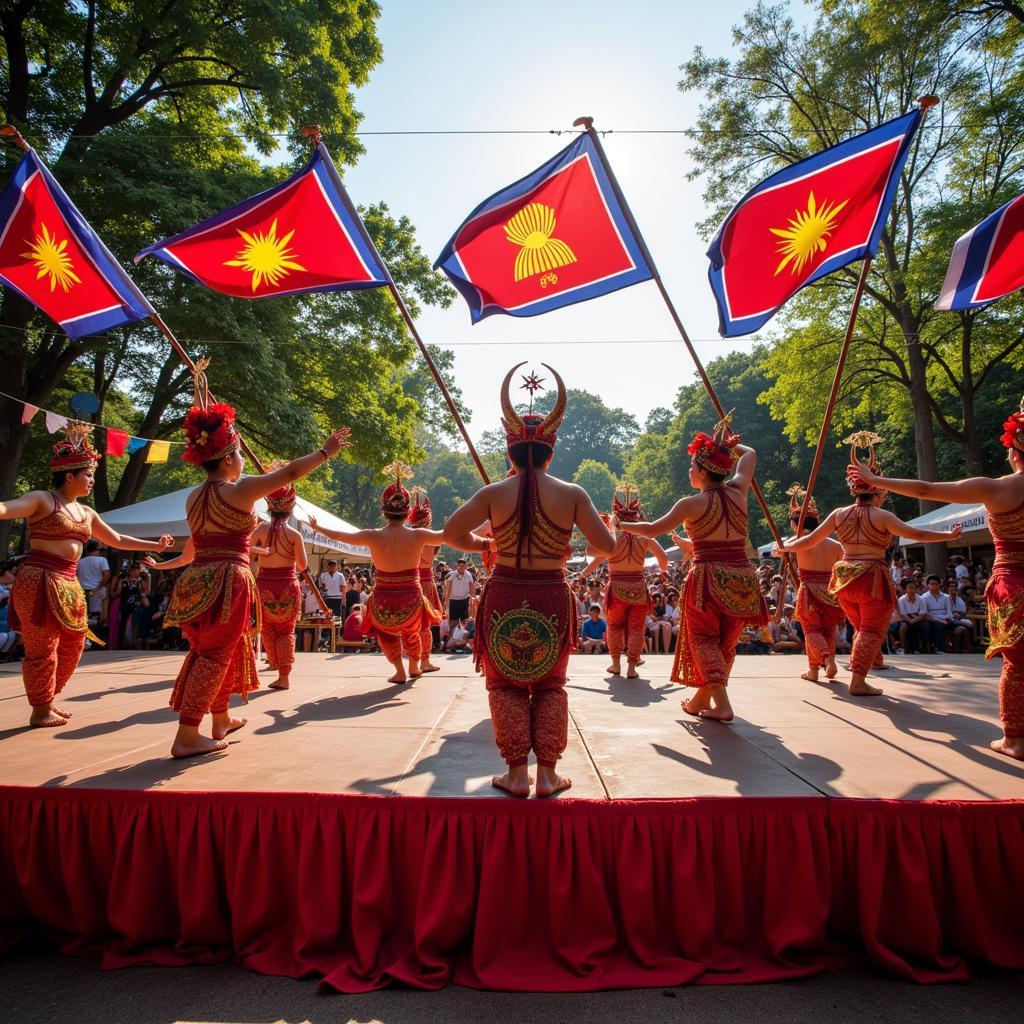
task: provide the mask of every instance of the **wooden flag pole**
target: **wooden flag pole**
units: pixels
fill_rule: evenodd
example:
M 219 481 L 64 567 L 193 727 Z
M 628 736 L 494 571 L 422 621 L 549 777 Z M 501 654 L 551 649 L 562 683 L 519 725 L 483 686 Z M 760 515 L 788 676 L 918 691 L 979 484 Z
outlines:
M 726 413 L 696 352 L 663 282 L 659 272 L 606 156 L 599 137 L 593 126 L 593 117 L 583 116 L 573 122 L 574 127 L 583 127 L 592 140 L 615 195 L 623 211 L 633 235 L 639 245 L 667 308 L 681 338 L 689 353 L 699 376 L 716 411 L 721 418 L 725 418 Z M 751 485 L 776 543 L 781 547 L 782 539 L 763 494 L 756 480 L 752 480 Z
M 437 385 L 462 436 L 484 484 L 489 484 L 490 480 L 473 443 L 460 413 L 426 345 L 423 341 L 408 308 L 397 287 L 389 268 L 380 253 L 343 185 L 328 151 L 321 140 L 319 126 L 312 125 L 302 131 L 312 137 L 324 160 L 324 164 L 333 179 L 338 192 L 361 236 L 383 270 L 388 288 L 409 331 L 420 351 L 434 380 Z

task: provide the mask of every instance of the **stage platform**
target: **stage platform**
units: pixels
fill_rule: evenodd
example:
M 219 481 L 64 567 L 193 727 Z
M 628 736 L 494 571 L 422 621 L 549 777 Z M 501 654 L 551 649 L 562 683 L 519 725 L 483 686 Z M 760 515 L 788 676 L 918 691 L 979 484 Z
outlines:
M 806 661 L 798 656 L 740 656 L 730 690 L 738 718 L 730 727 L 684 715 L 667 656 L 649 655 L 638 681 L 606 676 L 607 657 L 576 655 L 570 663 L 570 742 L 561 766 L 574 788 L 553 800 L 515 801 L 489 786 L 500 765 L 491 733 L 486 692 L 468 656 L 439 656 L 442 670 L 400 688 L 384 681 L 390 669 L 380 655 L 299 654 L 289 691 L 258 690 L 241 713 L 250 719 L 223 754 L 179 762 L 167 757 L 176 719 L 166 703 L 182 654 L 89 651 L 60 702 L 74 717 L 60 730 L 29 730 L 18 664 L 0 665 L 0 889 L 2 942 L 39 930 L 71 950 L 101 948 L 107 964 L 192 962 L 233 956 L 265 974 L 322 975 L 336 988 L 353 992 L 397 981 L 433 988 L 452 980 L 478 987 L 571 990 L 799 977 L 864 956 L 889 970 L 921 981 L 964 979 L 970 960 L 1024 971 L 1024 765 L 995 754 L 998 663 L 977 656 L 895 657 L 873 680 L 886 694 L 866 700 L 846 696 L 847 669 L 831 687 L 798 679 Z

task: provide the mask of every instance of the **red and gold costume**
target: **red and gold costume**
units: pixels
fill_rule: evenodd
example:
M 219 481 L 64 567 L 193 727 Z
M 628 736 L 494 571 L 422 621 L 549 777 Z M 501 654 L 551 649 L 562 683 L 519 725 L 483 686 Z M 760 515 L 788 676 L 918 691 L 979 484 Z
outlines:
M 624 647 L 629 661 L 635 663 L 643 654 L 647 616 L 653 607 L 643 570 L 618 568 L 625 565 L 643 564 L 646 551 L 646 541 L 628 534 L 620 534 L 613 552 L 609 557 L 609 579 L 605 600 L 608 648 L 613 662 L 618 663 Z M 623 498 L 616 493 L 613 499 L 612 512 L 620 522 L 639 522 L 643 515 L 638 495 L 632 488 L 627 488 Z
M 767 606 L 747 551 L 748 525 L 747 511 L 729 498 L 723 485 L 705 489 L 706 507 L 696 519 L 684 521 L 687 533 L 693 545 L 693 558 L 683 586 L 679 632 L 671 679 L 686 686 L 706 686 L 727 685 L 736 654 L 736 645 L 747 623 L 764 626 L 768 620 Z M 727 539 L 705 539 L 724 524 L 726 528 Z
M 800 567 L 798 571 L 798 586 L 794 619 L 802 626 L 809 667 L 812 671 L 820 668 L 836 655 L 836 629 L 845 622 L 846 617 L 837 598 L 828 590 L 832 575 L 830 570 L 814 570 Z M 804 491 L 798 484 L 789 489 L 790 498 L 791 523 L 798 523 Z M 807 514 L 815 524 L 818 520 L 819 513 L 813 496 L 808 503 Z
M 567 664 L 577 636 L 576 606 L 562 570 L 533 570 L 521 568 L 522 556 L 562 560 L 572 531 L 551 521 L 540 504 L 532 462 L 518 474 L 519 494 L 515 511 L 504 523 L 492 525 L 499 558 L 515 559 L 515 567 L 498 563 L 484 587 L 477 616 L 474 651 L 476 668 L 484 674 L 496 743 L 503 759 L 512 767 L 526 764 L 532 748 L 539 765 L 553 767 L 567 744 L 568 709 L 565 688 Z M 566 405 L 564 384 L 558 374 L 548 366 L 558 385 L 558 398 L 547 417 L 531 414 L 522 417 L 515 409 L 508 392 L 510 379 L 521 363 L 508 372 L 502 387 L 503 422 L 509 447 L 529 440 L 553 448 Z
M 293 561 L 291 566 L 269 568 L 261 567 L 257 579 L 257 587 L 261 609 L 261 638 L 269 665 L 283 676 L 289 676 L 295 660 L 295 625 L 301 611 L 301 592 Z M 288 485 L 274 491 L 266 498 L 268 509 L 272 516 L 267 545 L 274 554 L 293 559 L 294 553 L 283 538 L 284 517 L 293 509 L 296 498 L 295 487 Z
M 1024 503 L 1012 511 L 1001 513 L 989 512 L 989 527 L 994 539 L 996 555 L 991 576 L 985 590 L 991 641 L 986 653 L 986 659 L 1002 654 L 1003 664 L 1000 680 L 1000 718 L 1006 739 L 1024 738 Z M 1024 402 L 1022 412 L 1013 414 L 1004 425 L 1003 444 L 1024 454 Z
M 376 571 L 375 584 L 366 606 L 361 625 L 361 635 L 375 637 L 386 658 L 393 663 L 401 658 L 403 647 L 412 662 L 420 660 L 422 655 L 422 637 L 425 631 L 429 637 L 430 626 L 441 621 L 442 615 L 425 596 L 421 584 L 420 569 L 416 567 L 396 572 Z M 382 494 L 380 508 L 386 516 L 407 518 L 411 508 L 410 493 L 402 484 L 402 479 L 411 475 L 400 461 L 385 468 L 385 472 L 394 472 L 396 479 Z
M 223 482 L 211 479 L 200 488 L 187 516 L 197 556 L 177 581 L 165 617 L 165 625 L 180 627 L 189 644 L 189 652 L 177 677 L 170 701 L 182 725 L 198 726 L 206 713 L 226 713 L 232 692 L 245 695 L 257 686 L 257 667 L 252 644 L 254 615 L 258 630 L 260 606 L 255 583 L 249 567 L 250 536 L 259 523 L 254 511 L 244 512 L 231 506 L 219 493 Z M 184 458 L 195 465 L 222 457 L 237 448 L 240 441 L 233 425 L 234 413 L 230 406 L 219 404 L 206 408 L 194 407 L 186 417 L 185 428 L 188 441 Z
M 897 600 L 897 594 L 884 556 L 893 536 L 872 521 L 873 505 L 857 504 L 836 512 L 836 533 L 845 549 L 852 545 L 878 549 L 877 557 L 845 557 L 835 563 L 828 589 L 829 593 L 837 598 L 843 611 L 855 630 L 850 663 L 851 671 L 856 675 L 864 675 L 877 663 Z M 881 474 L 875 458 L 874 447 L 881 439 L 866 432 L 846 439 L 845 443 L 851 443 L 851 453 L 858 447 L 869 447 L 871 471 Z M 847 473 L 850 489 L 854 495 L 885 493 L 876 487 L 863 483 L 851 463 Z
M 435 622 L 440 622 L 443 617 L 443 606 L 435 581 L 432 566 L 421 565 L 418 569 L 420 584 L 424 597 L 438 617 Z M 413 491 L 415 499 L 406 521 L 413 528 L 432 528 L 432 511 L 429 499 L 423 493 L 422 488 L 416 487 Z M 431 625 L 426 623 L 420 633 L 420 657 L 425 660 L 429 655 L 433 645 Z M 412 656 L 407 649 L 407 655 Z

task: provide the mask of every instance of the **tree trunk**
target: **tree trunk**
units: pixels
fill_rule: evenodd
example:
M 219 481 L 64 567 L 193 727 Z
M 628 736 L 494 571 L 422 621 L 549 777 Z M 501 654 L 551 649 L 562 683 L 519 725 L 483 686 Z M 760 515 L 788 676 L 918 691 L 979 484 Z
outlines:
M 915 448 L 918 478 L 927 481 L 936 481 L 938 474 L 933 420 L 928 401 L 928 388 L 925 361 L 916 337 L 908 338 L 906 346 L 910 383 L 909 389 L 915 424 Z M 936 573 L 944 577 L 947 563 L 947 546 L 943 544 L 925 544 L 925 568 L 927 574 Z M 921 515 L 940 506 L 941 502 L 920 499 L 919 505 Z

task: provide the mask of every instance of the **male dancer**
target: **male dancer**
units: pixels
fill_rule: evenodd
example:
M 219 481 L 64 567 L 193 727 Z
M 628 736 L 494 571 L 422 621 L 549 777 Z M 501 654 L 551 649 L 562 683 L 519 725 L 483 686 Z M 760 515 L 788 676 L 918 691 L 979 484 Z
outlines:
M 361 628 L 363 635 L 375 636 L 385 657 L 396 670 L 387 682 L 401 685 L 422 674 L 422 633 L 440 620 L 440 615 L 424 594 L 420 581 L 419 568 L 424 548 L 440 545 L 444 538 L 443 532 L 425 528 L 411 529 L 407 522 L 411 507 L 410 492 L 402 485 L 413 473 L 403 462 L 397 460 L 383 469 L 386 475 L 394 477 L 394 481 L 383 491 L 380 505 L 386 524 L 383 528 L 358 531 L 351 533 L 336 531 L 321 525 L 311 518 L 311 524 L 321 533 L 349 544 L 369 547 L 375 567 L 375 584 L 364 614 Z M 459 538 L 464 546 L 461 550 L 484 550 L 489 544 L 483 537 L 468 536 Z M 408 675 L 402 660 L 403 646 L 408 656 Z

